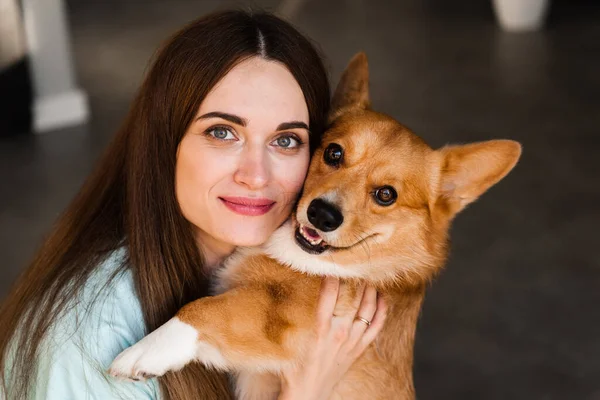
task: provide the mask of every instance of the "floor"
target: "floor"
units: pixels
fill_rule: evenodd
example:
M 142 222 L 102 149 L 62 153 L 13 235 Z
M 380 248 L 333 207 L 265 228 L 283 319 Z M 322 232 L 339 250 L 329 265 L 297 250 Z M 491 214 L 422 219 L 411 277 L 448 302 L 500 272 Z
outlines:
M 370 57 L 373 107 L 397 118 L 434 146 L 493 138 L 512 138 L 524 144 L 523 158 L 513 173 L 459 216 L 453 228 L 452 254 L 446 270 L 430 287 L 418 329 L 415 360 L 415 378 L 419 399 L 600 399 L 600 255 L 600 178 L 600 40 L 599 7 L 589 0 L 555 1 L 545 32 L 509 35 L 497 29 L 489 2 L 428 0 L 326 0 L 264 0 L 252 4 L 281 12 L 321 45 L 334 83 L 352 54 L 363 49 Z M 174 0 L 120 1 L 69 0 L 69 14 L 79 81 L 90 97 L 92 120 L 88 125 L 53 132 L 43 136 L 25 135 L 0 139 L 0 295 L 4 294 L 78 187 L 122 119 L 151 54 L 159 42 L 185 22 L 223 5 L 248 6 L 241 2 Z

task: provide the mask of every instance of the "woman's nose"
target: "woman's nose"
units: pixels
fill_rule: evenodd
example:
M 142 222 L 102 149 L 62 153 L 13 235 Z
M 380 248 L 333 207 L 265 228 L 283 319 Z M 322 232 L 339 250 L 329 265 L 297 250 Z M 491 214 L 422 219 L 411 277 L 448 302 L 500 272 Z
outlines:
M 234 175 L 234 181 L 239 184 L 243 185 L 252 190 L 257 190 L 266 186 L 269 180 L 270 174 L 266 150 L 259 148 L 246 148 L 243 152 L 237 169 Z

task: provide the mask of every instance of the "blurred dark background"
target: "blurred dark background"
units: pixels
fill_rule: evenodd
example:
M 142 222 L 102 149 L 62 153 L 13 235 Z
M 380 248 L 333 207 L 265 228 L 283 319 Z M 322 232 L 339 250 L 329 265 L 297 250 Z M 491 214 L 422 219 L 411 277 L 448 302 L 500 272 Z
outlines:
M 600 234 L 600 179 L 600 8 L 597 0 L 552 0 L 543 30 L 524 33 L 505 32 L 497 25 L 491 2 L 478 0 L 364 0 L 299 0 L 240 2 L 172 0 L 120 1 L 68 0 L 66 5 L 77 79 L 89 98 L 91 118 L 88 124 L 55 130 L 41 135 L 0 125 L 0 299 L 26 264 L 61 211 L 72 198 L 124 116 L 152 53 L 161 41 L 185 23 L 216 8 L 253 6 L 284 13 L 292 23 L 322 46 L 334 85 L 352 54 L 364 49 L 370 60 L 373 107 L 398 119 L 434 146 L 503 137 L 522 142 L 525 152 L 516 170 L 457 218 L 453 231 L 452 255 L 446 269 L 430 288 L 418 328 L 415 359 L 415 378 L 419 399 L 600 399 Z M 4 105 L 13 103 L 7 99 L 26 98 L 27 83 L 24 79 L 20 93 L 5 86 L 0 95 Z

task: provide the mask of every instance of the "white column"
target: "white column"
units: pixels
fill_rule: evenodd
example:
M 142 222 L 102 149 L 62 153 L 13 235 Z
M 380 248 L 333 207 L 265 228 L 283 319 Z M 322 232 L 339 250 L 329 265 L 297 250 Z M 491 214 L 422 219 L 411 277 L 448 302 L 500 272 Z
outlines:
M 524 31 L 532 31 L 542 29 L 549 6 L 550 0 L 493 0 L 493 7 L 495 11 L 497 19 L 500 25 L 504 30 L 513 32 Z
M 22 26 L 18 7 L 17 0 L 0 0 L 0 71 L 21 59 L 25 53 L 24 36 L 22 33 Z
M 22 0 L 26 40 L 30 59 L 30 72 L 34 91 L 33 120 L 34 131 L 40 133 L 55 129 L 83 123 L 88 119 L 88 108 L 87 97 L 83 91 L 78 88 L 75 80 L 69 33 L 63 0 Z

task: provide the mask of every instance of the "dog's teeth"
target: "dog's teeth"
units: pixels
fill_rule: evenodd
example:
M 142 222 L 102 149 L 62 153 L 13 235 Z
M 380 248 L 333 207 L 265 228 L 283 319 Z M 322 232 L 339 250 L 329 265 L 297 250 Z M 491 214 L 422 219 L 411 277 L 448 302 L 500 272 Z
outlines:
M 321 243 L 322 241 L 322 239 L 314 240 L 310 240 L 309 238 L 309 242 L 313 245 L 317 245 Z
M 316 245 L 320 244 L 323 240 L 322 238 L 316 239 L 314 239 L 310 237 L 308 237 L 306 233 L 303 225 L 301 225 L 299 230 L 300 230 L 301 235 L 311 244 L 314 245 Z

